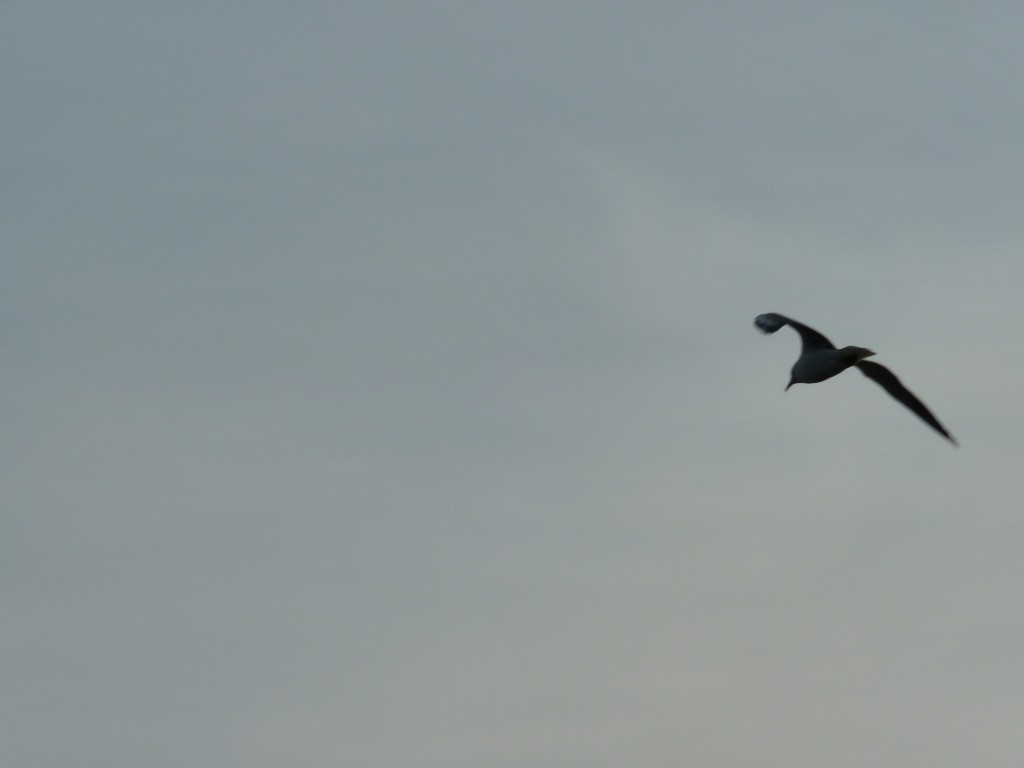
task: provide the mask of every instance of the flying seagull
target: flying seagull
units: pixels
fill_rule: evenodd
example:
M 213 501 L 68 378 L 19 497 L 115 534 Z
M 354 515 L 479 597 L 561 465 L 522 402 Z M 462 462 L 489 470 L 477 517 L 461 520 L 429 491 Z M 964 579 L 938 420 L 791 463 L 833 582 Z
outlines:
M 877 383 L 893 397 L 908 408 L 935 430 L 956 445 L 956 440 L 921 401 L 902 384 L 895 374 L 882 365 L 865 360 L 877 354 L 869 349 L 851 346 L 838 349 L 821 333 L 792 319 L 776 313 L 769 313 L 756 316 L 754 324 L 765 333 L 770 334 L 789 324 L 802 338 L 802 351 L 791 372 L 791 378 L 785 389 L 796 383 L 815 383 L 824 381 L 855 365 L 863 374 Z

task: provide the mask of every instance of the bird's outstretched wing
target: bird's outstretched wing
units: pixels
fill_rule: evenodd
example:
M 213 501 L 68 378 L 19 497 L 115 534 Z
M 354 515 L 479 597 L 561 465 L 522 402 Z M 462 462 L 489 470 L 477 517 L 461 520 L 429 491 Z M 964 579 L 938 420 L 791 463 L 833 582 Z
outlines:
M 893 397 L 912 411 L 930 426 L 957 446 L 957 441 L 945 428 L 924 404 L 902 384 L 895 374 L 885 367 L 876 363 L 862 360 L 856 364 L 863 374 L 877 383 L 882 387 Z
M 800 334 L 804 353 L 822 349 L 835 349 L 834 345 L 821 333 L 809 327 L 780 314 L 774 313 L 767 313 L 756 316 L 754 324 L 766 334 L 772 334 L 784 326 L 789 325 Z

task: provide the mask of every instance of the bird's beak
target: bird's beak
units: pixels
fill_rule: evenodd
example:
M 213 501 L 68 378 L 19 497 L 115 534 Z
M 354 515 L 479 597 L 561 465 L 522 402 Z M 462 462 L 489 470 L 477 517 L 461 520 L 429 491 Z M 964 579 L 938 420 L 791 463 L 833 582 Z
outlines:
M 795 382 L 795 381 L 791 379 L 784 389 L 784 391 L 788 391 L 788 390 Z

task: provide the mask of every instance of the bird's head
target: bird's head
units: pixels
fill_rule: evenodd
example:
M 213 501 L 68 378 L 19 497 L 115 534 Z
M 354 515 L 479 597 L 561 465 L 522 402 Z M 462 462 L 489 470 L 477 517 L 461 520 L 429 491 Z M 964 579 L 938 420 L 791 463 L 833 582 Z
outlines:
M 852 346 L 847 346 L 840 350 L 840 354 L 844 360 L 849 360 L 850 364 L 854 365 L 862 360 L 876 355 L 876 353 L 870 349 Z

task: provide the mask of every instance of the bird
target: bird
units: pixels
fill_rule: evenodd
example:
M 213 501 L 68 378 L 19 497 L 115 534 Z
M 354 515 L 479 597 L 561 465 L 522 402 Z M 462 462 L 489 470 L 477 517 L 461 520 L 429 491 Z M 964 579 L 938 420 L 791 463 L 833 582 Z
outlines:
M 821 333 L 801 323 L 778 313 L 767 313 L 756 316 L 754 325 L 766 334 L 772 334 L 787 325 L 794 329 L 802 338 L 802 351 L 791 371 L 791 378 L 785 390 L 798 383 L 818 383 L 833 377 L 851 367 L 856 367 L 866 376 L 877 383 L 890 395 L 905 406 L 955 446 L 958 442 L 921 400 L 906 388 L 895 374 L 884 366 L 866 359 L 877 355 L 872 350 L 854 346 L 848 346 L 838 349 Z

